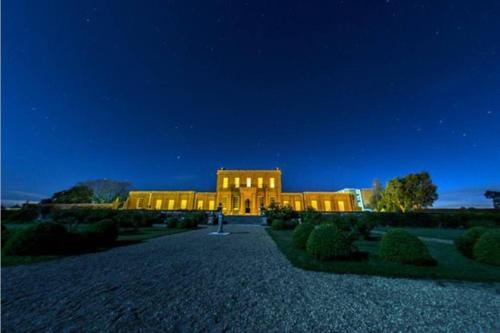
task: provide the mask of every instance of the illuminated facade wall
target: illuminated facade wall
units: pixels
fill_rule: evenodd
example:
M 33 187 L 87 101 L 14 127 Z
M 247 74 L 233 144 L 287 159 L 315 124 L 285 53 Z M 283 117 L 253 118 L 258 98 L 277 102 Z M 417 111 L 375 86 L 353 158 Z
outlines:
M 232 170 L 218 169 L 216 180 L 216 192 L 174 191 L 131 191 L 125 205 L 127 209 L 178 210 L 196 210 L 209 211 L 217 209 L 220 202 L 226 215 L 258 215 L 261 204 L 268 208 L 274 201 L 277 205 L 288 206 L 298 211 L 311 207 L 319 211 L 328 212 L 335 212 L 360 210 L 352 193 L 330 192 L 307 192 L 283 193 L 280 169 L 270 170 Z

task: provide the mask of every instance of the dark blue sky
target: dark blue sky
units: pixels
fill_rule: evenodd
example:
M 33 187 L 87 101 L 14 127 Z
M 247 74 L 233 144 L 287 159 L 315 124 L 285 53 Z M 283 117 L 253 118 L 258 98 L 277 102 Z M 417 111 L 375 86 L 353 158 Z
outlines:
M 6 202 L 14 200 L 37 200 L 86 179 L 107 178 L 131 181 L 138 189 L 214 189 L 216 168 L 282 168 L 284 190 L 334 190 L 346 187 L 369 187 L 373 178 L 385 180 L 411 172 L 428 170 L 438 186 L 442 199 L 437 206 L 491 205 L 481 196 L 486 188 L 500 188 L 500 1 L 327 1 L 321 4 L 308 1 L 257 2 L 215 1 L 48 1 L 4 0 L 2 6 L 2 199 Z

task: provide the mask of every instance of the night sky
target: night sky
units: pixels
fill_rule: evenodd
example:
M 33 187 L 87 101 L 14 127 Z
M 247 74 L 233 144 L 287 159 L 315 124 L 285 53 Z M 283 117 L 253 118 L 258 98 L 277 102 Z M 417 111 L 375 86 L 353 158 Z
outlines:
M 284 191 L 337 190 L 346 187 L 370 187 L 374 177 L 385 181 L 412 172 L 429 171 L 442 196 L 435 207 L 492 206 L 483 196 L 485 189 L 500 189 L 500 1 L 327 1 L 321 4 L 310 1 L 255 2 L 217 1 L 75 1 L 3 0 L 2 7 L 2 199 L 4 203 L 41 199 L 83 180 L 105 178 L 131 181 L 136 189 L 173 189 L 214 190 L 216 168 L 282 168 Z

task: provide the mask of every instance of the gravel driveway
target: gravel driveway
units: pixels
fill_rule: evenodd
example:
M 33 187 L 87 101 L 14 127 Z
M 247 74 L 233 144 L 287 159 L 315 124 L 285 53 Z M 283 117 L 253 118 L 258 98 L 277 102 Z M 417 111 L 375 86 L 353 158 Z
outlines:
M 37 264 L 2 269 L 2 328 L 4 332 L 36 331 L 73 332 L 92 331 L 157 332 L 164 331 L 187 332 L 272 332 L 350 332 L 500 332 L 500 285 L 468 283 L 439 283 L 431 281 L 341 275 L 304 271 L 291 266 L 261 226 L 228 225 L 224 228 L 233 234 L 223 237 L 207 236 L 215 227 L 157 238 L 141 244 L 116 248 L 108 251 Z

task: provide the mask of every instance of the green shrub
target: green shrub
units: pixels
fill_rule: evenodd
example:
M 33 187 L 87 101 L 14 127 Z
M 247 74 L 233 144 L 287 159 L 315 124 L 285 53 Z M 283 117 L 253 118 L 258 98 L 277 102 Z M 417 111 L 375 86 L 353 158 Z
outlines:
M 323 224 L 315 228 L 310 234 L 306 244 L 306 249 L 309 254 L 314 257 L 321 260 L 325 260 L 337 258 L 348 258 L 353 253 L 352 240 L 349 236 L 334 224 L 330 223 Z
M 473 249 L 474 258 L 478 261 L 484 263 L 493 265 L 500 266 L 500 230 L 491 230 L 481 235 L 479 239 L 476 243 Z
M 301 249 L 305 249 L 308 238 L 310 234 L 314 229 L 315 227 L 313 224 L 309 223 L 303 223 L 299 225 L 295 228 L 295 229 L 292 236 L 292 240 L 295 247 Z
M 6 243 L 10 235 L 10 233 L 6 226 L 2 224 L 1 227 L 1 247 L 3 247 Z
M 477 227 L 492 228 L 496 226 L 495 222 L 493 220 L 489 220 L 486 219 L 482 220 L 471 220 L 467 222 L 467 225 L 472 228 L 473 227 Z
M 356 232 L 366 240 L 372 239 L 371 238 L 371 232 L 372 230 L 376 225 L 371 218 L 362 217 L 355 223 L 354 228 Z
M 89 226 L 88 230 L 86 231 L 86 235 L 91 243 L 97 247 L 104 247 L 111 246 L 116 240 L 118 238 L 119 230 L 118 224 L 114 221 L 110 219 L 105 219 Z
M 381 259 L 397 262 L 404 264 L 421 265 L 435 265 L 436 261 L 431 256 L 426 246 L 418 237 L 411 234 L 404 230 L 398 229 L 393 229 L 386 233 L 382 238 L 379 249 L 379 255 Z
M 279 219 L 274 219 L 272 222 L 271 226 L 273 230 L 286 230 L 287 228 L 286 221 Z
M 176 228 L 179 220 L 178 219 L 177 217 L 169 217 L 167 220 L 167 227 L 170 228 Z
M 136 230 L 138 229 L 138 225 L 134 219 L 134 215 L 130 214 L 126 214 L 120 213 L 113 218 L 114 221 L 118 224 L 119 228 L 126 229 Z
M 299 224 L 298 220 L 294 219 L 290 220 L 285 221 L 285 225 L 286 229 L 291 230 L 295 229 Z
M 27 227 L 16 232 L 11 235 L 5 245 L 3 253 L 7 255 L 51 255 L 62 254 L 65 252 L 68 241 L 68 233 L 64 226 L 56 223 L 42 223 Z
M 473 258 L 473 252 L 474 246 L 478 240 L 481 236 L 483 234 L 489 230 L 483 227 L 482 227 L 474 227 L 469 229 L 462 235 L 455 240 L 455 246 L 459 252 L 460 252 L 465 256 L 469 258 Z
M 324 222 L 324 218 L 321 213 L 311 208 L 308 208 L 308 209 L 301 213 L 301 218 L 303 223 L 310 223 L 316 225 L 318 225 Z
M 30 205 L 29 205 L 17 210 L 15 210 L 9 211 L 8 216 L 9 217 L 4 220 L 4 222 L 9 223 L 28 223 L 32 222 L 37 218 L 39 214 L 39 210 L 36 206 Z
M 187 229 L 191 228 L 191 221 L 189 219 L 183 218 L 177 222 L 177 226 L 176 227 L 180 229 Z

